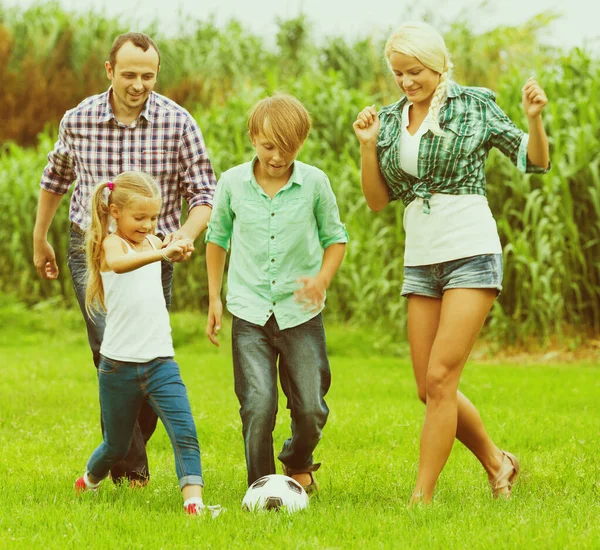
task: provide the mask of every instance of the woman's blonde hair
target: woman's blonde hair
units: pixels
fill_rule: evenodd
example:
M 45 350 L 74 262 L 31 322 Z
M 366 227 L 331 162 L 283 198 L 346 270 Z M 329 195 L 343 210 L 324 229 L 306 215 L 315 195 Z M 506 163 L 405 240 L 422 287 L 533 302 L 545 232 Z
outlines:
M 390 57 L 392 53 L 399 53 L 417 58 L 424 66 L 440 74 L 440 80 L 434 92 L 429 109 L 432 132 L 437 135 L 445 135 L 439 124 L 439 111 L 446 98 L 447 88 L 452 66 L 451 60 L 443 38 L 433 26 L 423 22 L 407 22 L 391 35 L 385 46 L 384 53 L 390 69 Z
M 248 127 L 251 140 L 261 132 L 269 141 L 273 143 L 286 154 L 293 154 L 298 151 L 306 139 L 311 127 L 310 115 L 302 103 L 292 95 L 284 93 L 276 93 L 271 96 L 263 99 L 253 106 L 249 114 Z
M 104 293 L 100 272 L 103 250 L 103 241 L 109 234 L 111 218 L 110 205 L 114 204 L 118 209 L 126 208 L 140 198 L 161 199 L 160 190 L 154 179 L 145 172 L 123 172 L 111 182 L 101 183 L 95 187 L 91 200 L 91 223 L 86 235 L 86 256 L 88 276 L 86 289 L 85 306 L 87 312 L 93 319 L 92 310 L 105 310 Z M 103 197 L 105 189 L 109 191 L 108 198 Z

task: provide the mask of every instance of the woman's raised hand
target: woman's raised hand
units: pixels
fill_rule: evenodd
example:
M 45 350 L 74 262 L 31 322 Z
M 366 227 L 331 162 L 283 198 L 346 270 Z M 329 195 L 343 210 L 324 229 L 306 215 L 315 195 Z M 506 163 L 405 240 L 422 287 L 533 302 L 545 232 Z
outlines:
M 376 141 L 380 128 L 380 121 L 375 106 L 373 105 L 364 108 L 358 115 L 356 120 L 353 124 L 354 131 L 360 143 L 364 145 L 367 145 Z
M 546 105 L 548 100 L 544 91 L 533 77 L 530 77 L 522 88 L 522 102 L 526 115 L 530 118 L 534 118 L 538 116 Z

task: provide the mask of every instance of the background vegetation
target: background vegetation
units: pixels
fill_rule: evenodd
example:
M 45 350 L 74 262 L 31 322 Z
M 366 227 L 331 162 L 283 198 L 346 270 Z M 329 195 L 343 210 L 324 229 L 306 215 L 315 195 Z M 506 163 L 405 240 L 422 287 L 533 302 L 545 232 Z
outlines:
M 394 204 L 378 215 L 369 211 L 360 191 L 358 146 L 350 125 L 359 109 L 368 104 L 382 106 L 399 98 L 382 60 L 382 37 L 359 38 L 353 41 L 334 36 L 315 44 L 309 21 L 304 17 L 280 21 L 274 46 L 233 20 L 220 29 L 211 20 L 185 21 L 177 37 L 163 36 L 155 24 L 144 30 L 156 38 L 163 54 L 162 68 L 157 90 L 186 106 L 200 123 L 217 174 L 249 158 L 252 151 L 245 130 L 245 113 L 258 98 L 277 89 L 297 94 L 310 110 L 315 126 L 299 158 L 322 168 L 330 177 L 351 239 L 344 264 L 328 296 L 328 314 L 340 320 L 383 328 L 384 337 L 394 341 L 403 336 L 407 304 L 400 296 L 403 247 L 402 204 Z M 600 62 L 580 49 L 565 51 L 540 46 L 536 36 L 554 16 L 543 14 L 516 28 L 499 28 L 484 34 L 475 35 L 467 18 L 452 22 L 434 21 L 444 33 L 455 63 L 455 79 L 462 84 L 492 87 L 497 93 L 499 104 L 520 127 L 527 128 L 520 102 L 521 85 L 534 72 L 551 100 L 543 116 L 551 144 L 552 170 L 546 176 L 522 175 L 502 156 L 493 152 L 488 163 L 488 195 L 505 251 L 505 288 L 490 317 L 486 330 L 496 344 L 546 343 L 557 338 L 574 346 L 600 329 L 600 191 L 599 102 Z M 0 290 L 30 304 L 51 300 L 74 304 L 66 263 L 68 200 L 63 200 L 52 227 L 50 240 L 58 254 L 62 275 L 58 283 L 41 282 L 33 268 L 31 239 L 40 176 L 62 115 L 88 95 L 101 92 L 108 86 L 103 65 L 114 37 L 138 25 L 91 13 L 79 15 L 62 11 L 57 4 L 44 3 L 27 10 L 0 8 L 0 144 Z M 206 278 L 201 248 L 192 262 L 178 267 L 174 289 L 174 309 L 203 308 L 206 302 Z

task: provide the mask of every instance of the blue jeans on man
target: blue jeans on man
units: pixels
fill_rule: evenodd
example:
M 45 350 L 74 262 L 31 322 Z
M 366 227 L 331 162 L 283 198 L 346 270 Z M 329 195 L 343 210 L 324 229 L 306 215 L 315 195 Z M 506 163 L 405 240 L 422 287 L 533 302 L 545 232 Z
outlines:
M 87 269 L 85 253 L 85 236 L 82 230 L 72 224 L 70 235 L 68 254 L 68 263 L 75 293 L 86 324 L 89 344 L 92 352 L 95 367 L 98 368 L 101 359 L 100 350 L 105 327 L 105 315 L 96 311 L 91 319 L 85 309 L 85 296 L 87 280 Z M 111 478 L 116 481 L 125 477 L 132 481 L 147 481 L 149 477 L 148 462 L 146 451 L 146 444 L 156 429 L 158 417 L 148 402 L 144 400 L 139 412 L 138 421 L 135 425 L 129 453 L 111 469 Z M 162 275 L 163 291 L 168 309 L 171 302 L 171 290 L 173 274 L 173 265 L 162 261 Z
M 149 403 L 154 411 L 161 419 L 173 446 L 177 474 L 181 488 L 189 484 L 203 485 L 199 448 L 195 426 L 186 389 L 180 375 L 179 367 L 172 357 L 165 357 L 142 363 L 133 363 L 114 360 L 101 356 L 98 371 L 102 416 L 104 423 L 104 441 L 94 451 L 87 464 L 87 470 L 97 479 L 102 479 L 107 476 L 113 465 L 127 455 L 139 411 L 145 403 Z
M 290 411 L 292 435 L 284 443 L 278 458 L 290 472 L 305 472 L 317 470 L 319 464 L 313 464 L 313 452 L 319 441 L 329 413 L 324 397 L 330 387 L 331 375 L 327 354 L 322 314 L 296 327 L 280 330 L 273 315 L 263 327 L 233 316 L 232 339 L 235 391 L 239 400 L 249 485 L 259 478 L 276 472 L 274 458 L 272 433 L 274 429 L 278 404 L 277 373 L 277 359 L 279 359 L 279 375 L 282 389 L 287 399 L 287 407 Z

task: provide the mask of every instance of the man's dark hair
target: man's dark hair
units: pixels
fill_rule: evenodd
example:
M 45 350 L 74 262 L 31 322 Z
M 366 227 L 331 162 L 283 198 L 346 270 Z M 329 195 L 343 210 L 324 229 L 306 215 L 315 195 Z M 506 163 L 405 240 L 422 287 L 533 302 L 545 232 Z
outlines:
M 110 64 L 114 71 L 116 63 L 116 56 L 118 51 L 125 43 L 130 42 L 135 46 L 142 49 L 145 52 L 151 47 L 157 52 L 159 59 L 158 65 L 160 66 L 160 52 L 154 41 L 147 35 L 143 33 L 132 32 L 128 32 L 117 37 L 114 41 L 110 51 L 109 58 Z

